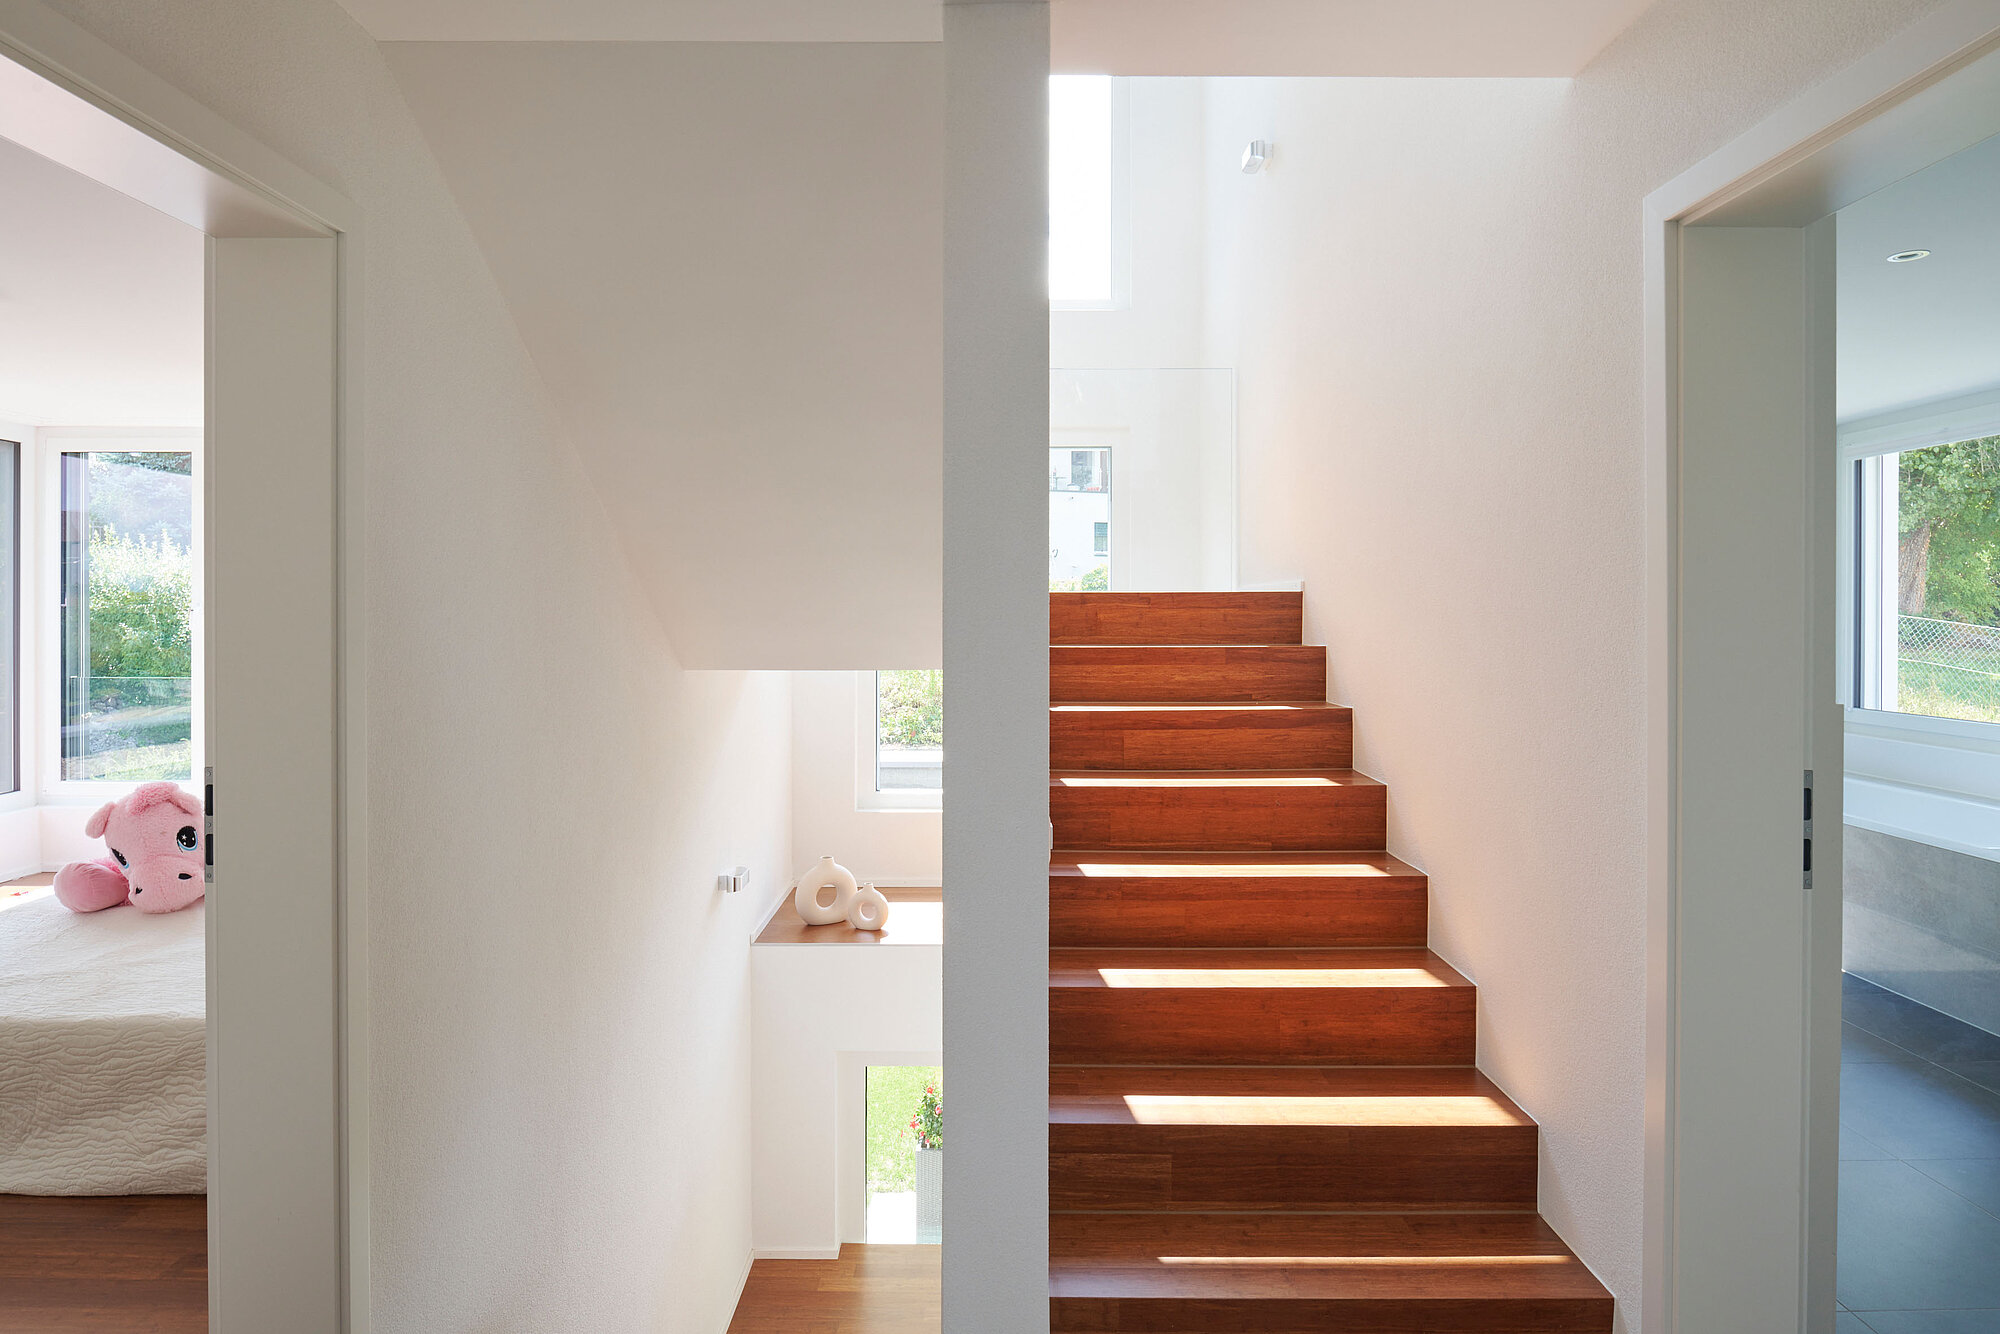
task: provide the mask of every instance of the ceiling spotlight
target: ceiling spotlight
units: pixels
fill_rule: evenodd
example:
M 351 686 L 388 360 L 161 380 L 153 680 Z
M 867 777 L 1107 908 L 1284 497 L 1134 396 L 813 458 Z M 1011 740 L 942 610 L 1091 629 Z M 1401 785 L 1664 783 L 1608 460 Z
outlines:
M 1926 249 L 1913 249 L 1892 254 L 1887 257 L 1887 262 L 1894 263 L 1906 263 L 1921 260 L 1930 256 L 1932 252 Z

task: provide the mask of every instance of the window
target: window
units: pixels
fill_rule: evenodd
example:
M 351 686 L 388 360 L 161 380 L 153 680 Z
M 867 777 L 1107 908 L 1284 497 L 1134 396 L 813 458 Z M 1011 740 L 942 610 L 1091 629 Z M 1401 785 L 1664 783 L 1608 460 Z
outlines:
M 1111 588 L 1112 452 L 1109 448 L 1066 448 L 1050 449 L 1050 591 L 1103 591 Z
M 19 756 L 19 683 L 20 679 L 19 616 L 21 585 L 19 551 L 20 511 L 20 443 L 0 440 L 0 672 L 5 674 L 0 683 L 0 794 L 20 791 Z
M 932 669 L 882 670 L 872 674 L 871 718 L 873 738 L 870 786 L 864 789 L 865 805 L 880 807 L 936 807 L 943 787 L 943 712 L 941 671 Z
M 184 451 L 91 451 L 60 454 L 60 777 L 66 781 L 193 780 L 194 498 L 191 453 Z
M 1067 75 L 1050 78 L 1050 209 L 1049 278 L 1051 303 L 1074 309 L 1109 309 L 1118 306 L 1122 279 L 1120 197 L 1115 169 L 1118 90 L 1109 76 Z
M 1856 462 L 1855 703 L 1858 707 L 1974 722 L 2000 723 L 2000 435 L 1863 458 Z

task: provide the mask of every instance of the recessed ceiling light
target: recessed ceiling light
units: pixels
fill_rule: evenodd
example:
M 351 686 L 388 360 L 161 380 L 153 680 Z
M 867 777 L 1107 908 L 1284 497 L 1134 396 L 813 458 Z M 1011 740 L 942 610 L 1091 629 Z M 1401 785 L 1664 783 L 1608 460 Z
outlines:
M 1932 252 L 1926 249 L 1912 249 L 1889 255 L 1886 260 L 1891 263 L 1905 263 L 1921 260 L 1930 256 Z

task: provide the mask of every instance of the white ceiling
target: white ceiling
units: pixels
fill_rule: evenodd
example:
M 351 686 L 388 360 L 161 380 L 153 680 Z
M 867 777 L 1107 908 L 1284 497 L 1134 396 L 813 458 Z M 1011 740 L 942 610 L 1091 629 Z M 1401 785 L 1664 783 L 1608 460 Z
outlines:
M 1134 75 L 1252 75 L 1450 77 L 1558 77 L 1575 75 L 1655 0 L 1052 0 L 1052 60 L 1058 72 L 1099 72 Z
M 1977 145 L 1841 210 L 1837 220 L 1838 284 L 1838 415 L 1843 421 L 2000 386 L 2000 136 Z M 1931 257 L 1914 263 L 1888 264 L 1888 254 L 1929 248 Z
M 199 231 L 4 139 L 0 143 L 0 418 L 29 424 L 191 426 L 200 424 L 203 409 L 204 237 Z
M 941 35 L 940 0 L 341 0 L 352 16 L 379 41 L 938 41 Z
M 384 51 L 684 666 L 830 669 L 936 665 L 942 641 L 942 56 L 938 44 L 725 45 L 607 43 L 395 43 Z
M 1052 59 L 1058 71 L 1133 74 L 1224 75 L 1565 76 L 1575 74 L 1655 0 L 1052 0 Z M 341 0 L 356 20 L 380 41 L 784 41 L 931 42 L 941 38 L 941 0 Z

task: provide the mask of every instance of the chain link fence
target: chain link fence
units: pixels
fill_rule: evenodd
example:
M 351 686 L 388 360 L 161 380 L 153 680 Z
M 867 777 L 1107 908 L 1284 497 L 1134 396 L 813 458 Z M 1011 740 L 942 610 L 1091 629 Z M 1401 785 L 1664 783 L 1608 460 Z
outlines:
M 1902 711 L 1944 717 L 2000 722 L 2000 627 L 1902 615 L 1898 619 L 1898 705 Z

